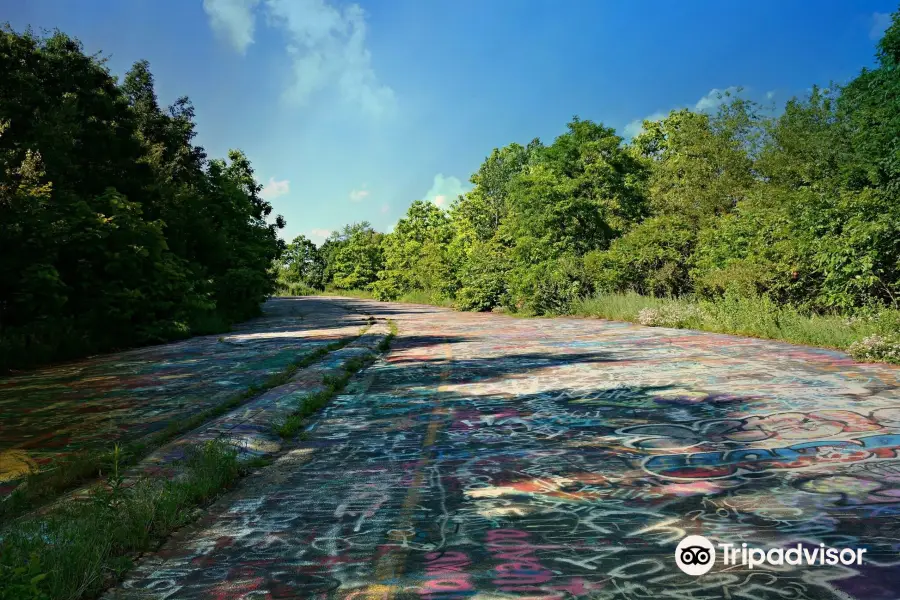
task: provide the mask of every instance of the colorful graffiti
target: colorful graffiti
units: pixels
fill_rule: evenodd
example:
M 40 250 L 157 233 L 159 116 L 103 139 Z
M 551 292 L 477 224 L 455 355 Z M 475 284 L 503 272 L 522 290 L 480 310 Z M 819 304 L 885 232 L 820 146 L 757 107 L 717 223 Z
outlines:
M 220 404 L 249 387 L 261 383 L 303 355 L 330 342 L 355 336 L 364 320 L 331 303 L 306 304 L 301 312 L 299 300 L 275 299 L 267 303 L 264 316 L 237 326 L 232 332 L 219 336 L 203 336 L 171 344 L 153 346 L 51 367 L 0 380 L 0 499 L 12 491 L 25 473 L 47 466 L 55 459 L 81 449 L 110 446 L 113 442 L 139 439 L 165 428 L 169 424 Z
M 107 598 L 318 598 L 447 600 L 612 598 L 894 599 L 900 577 L 900 368 L 856 364 L 840 353 L 726 336 L 577 319 L 522 320 L 493 315 L 455 313 L 437 308 L 341 300 L 349 306 L 398 321 L 400 333 L 389 356 L 361 373 L 318 417 L 301 443 L 213 506 L 205 517 L 139 564 L 128 580 Z M 716 542 L 776 547 L 804 544 L 867 549 L 861 566 L 717 568 L 697 578 L 677 570 L 672 552 L 685 534 L 704 535 Z

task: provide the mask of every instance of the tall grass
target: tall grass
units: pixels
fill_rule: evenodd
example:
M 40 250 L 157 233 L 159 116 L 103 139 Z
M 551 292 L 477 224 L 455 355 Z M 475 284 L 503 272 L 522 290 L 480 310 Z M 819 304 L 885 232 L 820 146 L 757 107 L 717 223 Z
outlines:
M 282 438 L 292 438 L 300 431 L 309 417 L 327 404 L 330 400 L 344 389 L 352 376 L 357 372 L 372 363 L 376 358 L 373 354 L 363 357 L 355 357 L 348 360 L 337 374 L 324 374 L 322 382 L 323 388 L 316 392 L 308 394 L 298 400 L 295 410 L 282 421 L 273 424 L 274 431 Z M 398 333 L 397 324 L 392 320 L 388 320 L 389 332 L 379 343 L 375 349 L 380 353 L 386 353 L 390 348 L 391 343 Z
M 95 597 L 105 588 L 115 583 L 131 565 L 136 553 L 152 550 L 173 531 L 193 520 L 196 508 L 208 503 L 242 474 L 236 451 L 224 442 L 212 440 L 189 450 L 182 476 L 172 482 L 163 476 L 147 478 L 124 488 L 116 466 L 106 488 L 98 492 L 88 501 L 67 504 L 45 516 L 18 520 L 0 529 L 0 600 L 30 600 L 49 599 L 72 600 Z
M 638 323 L 646 325 L 684 328 L 755 337 L 850 351 L 855 357 L 865 360 L 892 360 L 889 351 L 878 357 L 871 351 L 867 352 L 865 341 L 869 340 L 868 346 L 872 346 L 872 340 L 891 340 L 900 328 L 900 310 L 885 309 L 856 317 L 807 313 L 793 307 L 779 305 L 767 298 L 726 297 L 716 301 L 646 297 L 635 293 L 603 294 L 581 300 L 573 306 L 572 314 Z
M 367 299 L 371 300 L 375 299 L 373 293 L 368 290 L 361 289 L 343 290 L 328 289 L 324 291 L 315 291 L 314 294 L 322 296 L 347 297 L 361 299 Z

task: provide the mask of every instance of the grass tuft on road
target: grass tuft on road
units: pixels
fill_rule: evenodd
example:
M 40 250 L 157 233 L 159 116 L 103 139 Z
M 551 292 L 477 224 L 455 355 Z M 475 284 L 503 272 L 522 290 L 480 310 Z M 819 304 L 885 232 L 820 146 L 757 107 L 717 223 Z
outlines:
M 355 357 L 347 361 L 339 375 L 327 375 L 323 376 L 324 389 L 301 398 L 295 411 L 283 421 L 275 424 L 274 429 L 279 436 L 286 439 L 295 437 L 303 427 L 308 418 L 322 408 L 325 404 L 342 391 L 353 375 L 375 361 L 375 356 L 370 355 L 366 357 Z M 386 353 L 390 348 L 391 343 L 398 331 L 396 323 L 392 320 L 388 320 L 389 332 L 378 344 L 377 349 L 378 353 Z

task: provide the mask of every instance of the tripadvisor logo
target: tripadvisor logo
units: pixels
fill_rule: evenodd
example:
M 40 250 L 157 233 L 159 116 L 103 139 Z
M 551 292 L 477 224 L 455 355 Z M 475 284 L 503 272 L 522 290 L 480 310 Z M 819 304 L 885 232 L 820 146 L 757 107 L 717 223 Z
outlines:
M 684 537 L 676 548 L 675 554 L 676 564 L 681 570 L 687 574 L 695 576 L 703 575 L 711 569 L 715 562 L 715 557 L 716 553 L 713 545 L 706 537 L 695 535 Z
M 764 565 L 806 565 L 810 566 L 861 565 L 863 556 L 868 549 L 832 548 L 820 543 L 818 547 L 799 544 L 786 548 L 782 547 L 767 549 L 749 546 L 745 543 L 738 545 L 730 543 L 720 543 L 716 545 L 721 552 L 724 566 L 742 565 L 750 569 Z M 710 540 L 703 536 L 691 535 L 682 539 L 675 550 L 675 561 L 680 570 L 687 574 L 694 576 L 703 575 L 711 570 L 716 560 L 716 548 Z

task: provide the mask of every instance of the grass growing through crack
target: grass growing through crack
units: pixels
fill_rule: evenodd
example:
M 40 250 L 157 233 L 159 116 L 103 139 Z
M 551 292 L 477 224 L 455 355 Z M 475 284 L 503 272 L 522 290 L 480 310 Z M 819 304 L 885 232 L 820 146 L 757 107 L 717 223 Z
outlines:
M 396 336 L 398 332 L 398 327 L 395 321 L 389 318 L 387 321 L 389 328 L 389 332 L 387 336 L 383 339 L 382 339 L 377 348 L 380 353 L 385 353 L 389 349 L 391 344 L 393 340 Z
M 8 521 L 37 508 L 53 500 L 63 493 L 101 477 L 113 468 L 113 463 L 122 466 L 133 465 L 150 452 L 176 437 L 194 429 L 242 404 L 263 392 L 286 383 L 299 369 L 309 366 L 331 352 L 343 347 L 354 338 L 344 338 L 309 352 L 283 370 L 271 376 L 261 383 L 252 386 L 214 407 L 198 413 L 186 419 L 175 421 L 161 431 L 141 440 L 126 443 L 118 447 L 117 456 L 110 449 L 92 449 L 80 451 L 59 459 L 48 469 L 30 474 L 0 505 L 0 523 Z
M 305 396 L 298 403 L 297 409 L 283 421 L 275 425 L 274 430 L 281 438 L 292 438 L 301 430 L 307 418 L 319 410 L 332 398 L 342 391 L 353 375 L 373 362 L 376 358 L 370 354 L 365 357 L 353 357 L 346 362 L 340 374 L 336 375 L 326 374 L 323 378 L 323 389 Z M 390 349 L 390 345 L 398 330 L 396 323 L 392 320 L 388 320 L 389 332 L 379 343 L 376 348 L 379 353 L 383 353 Z
M 94 597 L 121 577 L 137 553 L 153 549 L 170 533 L 194 519 L 196 509 L 210 502 L 237 479 L 246 468 L 239 465 L 236 450 L 223 441 L 211 441 L 192 448 L 187 454 L 183 475 L 174 481 L 162 476 L 145 478 L 127 487 L 123 486 L 118 463 L 114 464 L 107 486 L 95 492 L 89 501 L 68 503 L 39 518 L 25 518 L 8 525 L 0 534 L 0 600 L 76 599 Z
M 307 418 L 322 408 L 329 400 L 342 391 L 353 374 L 368 364 L 373 359 L 365 360 L 357 357 L 348 361 L 340 375 L 324 375 L 322 383 L 325 388 L 307 395 L 298 402 L 298 408 L 282 422 L 275 426 L 276 433 L 283 438 L 292 438 L 299 432 Z

